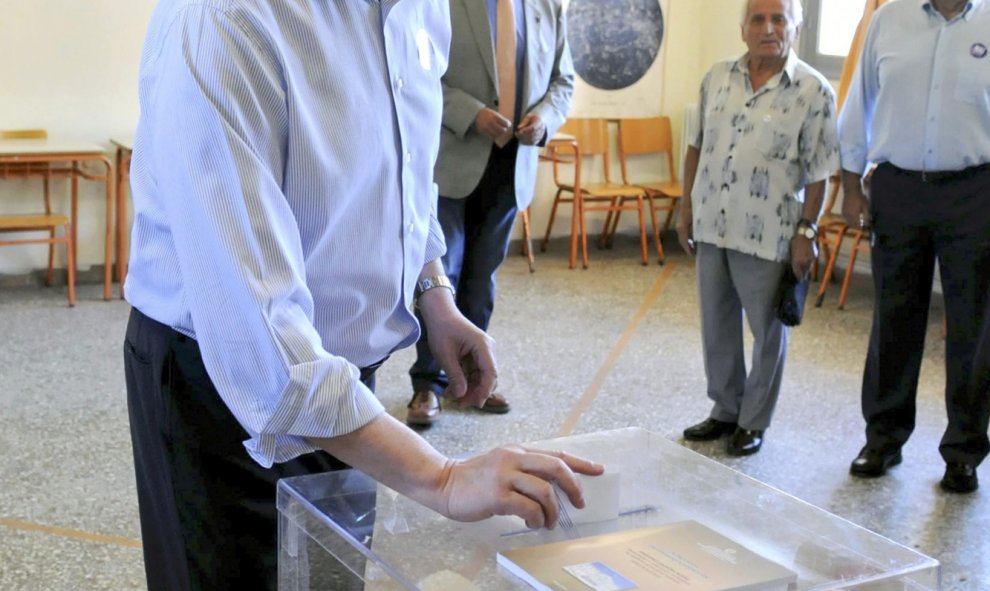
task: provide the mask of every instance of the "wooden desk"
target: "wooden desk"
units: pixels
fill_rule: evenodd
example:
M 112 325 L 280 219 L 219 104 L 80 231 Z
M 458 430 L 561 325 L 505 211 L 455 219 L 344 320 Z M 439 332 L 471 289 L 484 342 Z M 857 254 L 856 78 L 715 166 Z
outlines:
M 67 141 L 56 139 L 17 139 L 15 140 L 0 140 L 0 163 L 43 164 L 50 166 L 53 177 L 68 176 L 71 182 L 71 220 L 72 226 L 71 239 L 78 262 L 77 234 L 78 224 L 78 199 L 79 179 L 105 182 L 106 187 L 106 203 L 104 293 L 104 300 L 110 300 L 111 290 L 113 198 L 113 186 L 112 164 L 106 156 L 104 148 L 97 144 L 85 142 Z M 87 163 L 102 165 L 103 175 L 85 171 L 83 165 Z
M 129 172 L 134 140 L 133 136 L 111 138 L 111 142 L 116 146 L 115 168 L 116 172 L 116 189 L 115 194 L 116 204 L 116 253 L 117 277 L 120 288 L 120 298 L 124 298 L 124 285 L 127 273 L 128 259 L 128 250 L 127 197 L 126 192 L 129 185 Z

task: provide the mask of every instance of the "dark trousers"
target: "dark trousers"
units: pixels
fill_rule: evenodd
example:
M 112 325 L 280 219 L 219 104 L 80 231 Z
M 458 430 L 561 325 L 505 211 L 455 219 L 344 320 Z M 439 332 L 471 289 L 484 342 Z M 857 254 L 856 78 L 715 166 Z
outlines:
M 440 196 L 438 200 L 438 216 L 445 238 L 447 250 L 442 260 L 446 273 L 455 287 L 457 307 L 466 318 L 482 330 L 487 330 L 494 306 L 496 287 L 495 272 L 505 258 L 517 210 L 514 185 L 517 142 L 513 140 L 503 148 L 494 147 L 478 187 L 464 199 L 454 199 Z M 432 390 L 440 395 L 447 386 L 447 378 L 429 348 L 425 326 L 416 347 L 417 358 L 410 370 L 414 390 Z
M 990 303 L 990 170 L 951 180 L 928 181 L 883 164 L 875 172 L 870 185 L 874 235 L 871 256 L 875 295 L 875 307 L 862 391 L 862 408 L 866 423 L 867 446 L 888 451 L 903 446 L 914 429 L 917 387 L 924 347 L 935 263 L 937 259 L 946 311 L 947 335 L 945 344 L 947 428 L 941 440 L 940 451 L 945 460 L 978 465 L 990 450 L 987 433 L 990 410 L 990 392 L 975 378 L 986 373 L 987 355 L 981 352 L 982 361 L 977 361 L 977 351 L 986 352 L 990 335 L 984 327 Z
M 125 370 L 147 584 L 150 590 L 277 589 L 277 536 L 276 483 L 281 478 L 345 468 L 344 464 L 324 452 L 311 453 L 266 469 L 250 459 L 242 443 L 249 437 L 220 398 L 207 375 L 197 342 L 155 321 L 135 309 L 131 313 L 124 345 Z M 374 385 L 373 369 L 362 375 L 369 387 Z

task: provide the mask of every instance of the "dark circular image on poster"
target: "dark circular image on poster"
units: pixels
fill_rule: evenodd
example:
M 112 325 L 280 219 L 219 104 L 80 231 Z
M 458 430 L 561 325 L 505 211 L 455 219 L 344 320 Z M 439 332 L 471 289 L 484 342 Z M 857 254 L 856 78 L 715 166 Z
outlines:
M 644 76 L 657 57 L 662 42 L 664 27 L 662 11 L 658 0 L 571 0 L 567 12 L 568 38 L 577 74 L 591 86 L 605 90 L 618 90 L 630 86 Z

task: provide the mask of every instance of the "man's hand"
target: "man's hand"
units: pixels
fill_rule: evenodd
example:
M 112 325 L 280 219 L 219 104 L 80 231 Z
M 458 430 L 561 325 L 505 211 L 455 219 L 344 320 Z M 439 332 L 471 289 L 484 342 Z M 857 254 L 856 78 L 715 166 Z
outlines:
M 695 244 L 693 240 L 693 218 L 691 208 L 686 200 L 682 199 L 681 207 L 678 216 L 676 228 L 679 243 L 684 251 L 693 257 L 696 253 Z
M 512 133 L 512 122 L 496 111 L 489 108 L 482 108 L 478 113 L 475 120 L 475 128 L 482 134 L 494 140 Z
M 519 142 L 524 145 L 536 145 L 542 141 L 546 135 L 546 125 L 538 115 L 534 113 L 527 113 L 516 130 L 515 135 Z
M 843 169 L 842 174 L 843 197 L 842 214 L 844 219 L 851 229 L 859 229 L 869 233 L 872 226 L 872 219 L 870 213 L 869 201 L 864 192 L 860 175 Z
M 576 473 L 595 476 L 605 472 L 602 465 L 558 451 L 542 451 L 513 445 L 502 447 L 466 460 L 453 460 L 442 455 L 425 440 L 387 413 L 382 413 L 369 423 L 351 432 L 331 438 L 309 438 L 312 443 L 388 486 L 447 517 L 463 521 L 476 521 L 496 515 L 515 515 L 524 519 L 529 527 L 554 527 L 560 512 L 552 486 L 556 483 L 575 506 L 581 508 L 585 505 Z
M 449 400 L 460 400 L 463 405 L 482 406 L 496 386 L 497 370 L 494 354 L 494 340 L 464 317 L 456 307 L 449 290 L 439 288 L 426 291 L 419 299 L 419 308 L 426 327 L 431 351 L 447 375 L 448 385 L 443 396 Z
M 552 485 L 556 483 L 576 507 L 583 508 L 585 504 L 580 486 L 574 474 L 599 475 L 605 471 L 602 465 L 559 451 L 545 451 L 513 446 L 505 446 L 467 460 L 450 460 L 445 467 L 442 479 L 440 512 L 453 519 L 461 521 L 476 521 L 496 515 L 514 515 L 523 518 L 529 528 L 545 527 L 551 529 L 556 525 L 560 509 L 557 504 Z

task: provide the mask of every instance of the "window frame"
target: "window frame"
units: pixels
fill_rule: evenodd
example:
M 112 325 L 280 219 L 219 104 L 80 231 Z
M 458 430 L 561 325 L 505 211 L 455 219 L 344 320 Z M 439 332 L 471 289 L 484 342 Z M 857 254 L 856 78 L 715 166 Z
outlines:
M 830 80 L 836 80 L 840 78 L 846 56 L 839 57 L 821 53 L 817 50 L 820 33 L 821 20 L 820 13 L 822 3 L 826 0 L 804 0 L 803 4 L 804 12 L 804 23 L 801 30 L 798 49 L 799 57 L 817 70 Z

